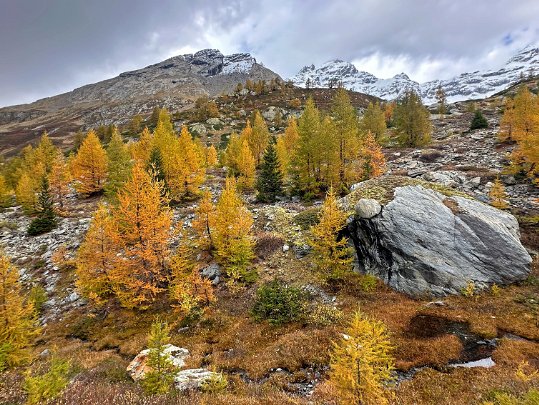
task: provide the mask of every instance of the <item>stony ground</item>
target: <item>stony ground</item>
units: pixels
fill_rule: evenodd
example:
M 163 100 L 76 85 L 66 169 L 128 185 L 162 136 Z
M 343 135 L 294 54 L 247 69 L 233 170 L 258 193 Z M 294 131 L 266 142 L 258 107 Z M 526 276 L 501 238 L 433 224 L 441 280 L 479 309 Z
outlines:
M 389 168 L 392 173 L 406 175 L 440 183 L 468 193 L 483 202 L 489 202 L 488 195 L 493 180 L 500 177 L 505 186 L 512 209 L 534 212 L 539 209 L 539 189 L 524 179 L 517 180 L 513 175 L 507 174 L 508 157 L 514 145 L 498 143 L 497 135 L 501 113 L 494 100 L 478 104 L 476 108 L 482 108 L 489 123 L 489 128 L 470 131 L 469 127 L 474 113 L 467 111 L 470 106 L 460 102 L 452 106 L 450 114 L 442 116 L 432 115 L 433 131 L 433 143 L 427 147 L 419 149 L 387 149 L 386 154 L 389 161 Z

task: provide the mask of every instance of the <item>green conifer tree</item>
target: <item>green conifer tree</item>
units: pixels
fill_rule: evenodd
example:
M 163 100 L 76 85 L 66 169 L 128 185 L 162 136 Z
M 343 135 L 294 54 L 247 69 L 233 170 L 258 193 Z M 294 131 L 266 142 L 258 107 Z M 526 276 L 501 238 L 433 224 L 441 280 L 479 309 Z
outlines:
M 47 176 L 43 176 L 38 197 L 38 214 L 31 222 L 27 231 L 30 236 L 39 235 L 50 231 L 56 227 L 57 223 L 53 206 L 53 199 L 50 190 L 49 182 Z
M 268 146 L 264 154 L 256 186 L 258 192 L 257 199 L 262 202 L 269 202 L 267 203 L 275 202 L 277 196 L 282 195 L 283 179 L 278 157 L 276 151 L 274 139 L 272 140 Z
M 470 125 L 470 130 L 479 129 L 488 127 L 488 122 L 480 110 L 476 110 L 473 118 Z

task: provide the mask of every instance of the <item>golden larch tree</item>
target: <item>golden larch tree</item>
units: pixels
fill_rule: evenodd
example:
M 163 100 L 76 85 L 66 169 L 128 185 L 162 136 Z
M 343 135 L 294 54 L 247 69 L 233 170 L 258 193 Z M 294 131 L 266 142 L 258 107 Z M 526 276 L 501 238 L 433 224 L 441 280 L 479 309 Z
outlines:
M 38 182 L 29 175 L 25 170 L 20 176 L 17 185 L 15 192 L 17 201 L 17 203 L 21 205 L 25 213 L 34 213 L 37 209 L 37 201 L 38 203 L 37 194 Z
M 72 179 L 72 178 L 69 166 L 64 156 L 60 151 L 55 156 L 52 165 L 51 170 L 48 177 L 52 196 L 54 203 L 59 211 L 63 211 L 65 200 L 69 192 L 69 185 Z
M 374 103 L 370 102 L 362 117 L 360 125 L 364 133 L 371 132 L 378 141 L 384 140 L 387 126 L 386 123 L 386 117 L 379 103 Z
M 6 207 L 10 205 L 11 201 L 11 191 L 8 185 L 4 176 L 0 174 L 0 207 Z
M 56 155 L 59 151 L 54 145 L 51 140 L 46 130 L 42 135 L 38 144 L 34 151 L 36 163 L 41 163 L 48 174 L 51 171 L 52 165 Z
M 292 159 L 295 153 L 299 140 L 299 136 L 297 124 L 297 120 L 293 117 L 291 117 L 285 130 L 284 134 L 278 137 L 276 143 L 276 150 L 279 161 L 282 174 L 285 179 L 288 176 Z
M 194 310 L 201 310 L 216 299 L 213 293 L 213 288 L 210 280 L 202 278 L 199 269 L 192 260 L 193 252 L 189 242 L 183 235 L 180 240 L 176 254 L 172 257 L 170 265 L 171 271 L 170 297 L 173 302 L 173 307 L 186 316 Z
M 130 179 L 118 195 L 118 206 L 113 212 L 113 220 L 118 223 L 122 249 L 121 259 L 115 267 L 113 274 L 113 283 L 116 287 L 116 294 L 123 306 L 134 308 L 145 309 L 152 303 L 160 292 L 164 291 L 168 278 L 167 260 L 169 256 L 169 241 L 171 237 L 171 231 L 172 213 L 169 208 L 160 183 L 153 180 L 149 174 L 142 165 L 138 164 L 133 168 Z
M 147 127 L 145 127 L 138 141 L 130 144 L 130 149 L 131 155 L 134 161 L 138 163 L 142 163 L 144 165 L 148 165 L 149 163 L 152 150 L 153 146 L 153 137 L 151 133 Z
M 391 392 L 386 389 L 384 385 L 393 378 L 394 360 L 392 353 L 394 349 L 391 343 L 388 330 L 382 322 L 368 318 L 358 310 L 353 316 L 347 329 L 340 340 L 334 343 L 330 364 L 330 383 L 335 389 L 340 404 L 385 405 L 390 404 L 392 399 Z
M 117 127 L 113 127 L 111 138 L 106 148 L 107 160 L 108 164 L 107 169 L 108 174 L 106 183 L 104 187 L 105 194 L 110 201 L 115 201 L 118 192 L 123 186 L 128 179 L 131 169 L 132 161 L 127 147 L 123 141 L 122 137 Z
M 294 183 L 294 188 L 306 199 L 312 198 L 318 194 L 320 190 L 320 176 L 318 169 L 319 156 L 322 151 L 320 147 L 321 139 L 325 135 L 321 130 L 320 112 L 316 107 L 312 98 L 309 98 L 306 103 L 305 108 L 298 121 L 298 130 L 299 136 L 297 148 L 292 160 Z
M 253 222 L 252 215 L 244 205 L 237 191 L 235 178 L 227 178 L 224 189 L 221 194 L 216 207 L 216 212 L 214 228 L 212 232 L 215 249 L 215 253 L 218 260 L 224 267 L 227 274 L 232 281 L 240 279 L 245 273 L 249 264 L 254 257 L 253 250 L 254 243 L 251 234 L 251 229 Z
M 357 171 L 357 163 L 360 150 L 359 127 L 359 123 L 356 111 L 352 105 L 347 91 L 342 89 L 338 89 L 332 101 L 332 112 L 334 128 L 336 153 L 338 157 L 336 161 L 338 168 L 338 178 L 336 182 L 332 182 L 338 193 L 347 193 L 351 185 L 359 180 L 360 176 Z M 327 163 L 332 165 L 332 161 Z
M 515 111 L 514 110 L 514 103 L 512 98 L 506 98 L 504 108 L 504 113 L 500 122 L 500 129 L 498 135 L 498 139 L 502 142 L 513 140 L 513 131 Z
M 214 145 L 212 144 L 207 148 L 206 153 L 206 165 L 209 167 L 213 167 L 217 165 L 218 163 L 218 156 L 217 151 Z
M 193 196 L 198 194 L 200 185 L 205 181 L 205 171 L 203 167 L 194 141 L 186 126 L 183 126 L 179 138 L 179 142 L 178 142 L 180 158 L 182 159 L 180 166 L 183 167 L 181 171 L 184 191 L 183 196 Z
M 381 147 L 371 132 L 368 132 L 363 144 L 363 147 L 361 153 L 362 165 L 361 170 L 362 178 L 367 179 L 380 176 L 385 173 L 387 169 L 386 160 Z
M 117 222 L 113 219 L 107 205 L 100 204 L 92 219 L 90 226 L 78 251 L 76 261 L 77 286 L 83 295 L 99 306 L 114 296 L 115 288 L 113 281 L 113 274 L 114 270 L 118 264 L 118 252 L 121 247 L 121 242 Z
M 237 176 L 239 171 L 238 170 L 238 158 L 241 152 L 242 142 L 241 137 L 235 133 L 232 133 L 229 140 L 228 144 L 223 156 L 223 163 L 228 169 L 228 176 Z
M 498 177 L 494 182 L 489 193 L 489 197 L 491 200 L 491 205 L 499 209 L 505 209 L 509 206 L 506 201 L 507 197 L 503 183 L 502 183 Z
M 213 243 L 211 230 L 214 226 L 215 214 L 215 207 L 212 201 L 212 197 L 211 192 L 206 190 L 203 194 L 201 199 L 195 211 L 195 217 L 192 223 L 193 228 L 197 235 L 197 246 L 202 249 L 213 250 Z
M 30 349 L 34 340 L 40 332 L 37 326 L 37 319 L 33 304 L 22 295 L 18 269 L 13 266 L 6 255 L 0 251 L 0 363 L 0 370 L 6 368 L 20 365 L 30 360 L 31 356 Z
M 238 179 L 237 184 L 240 188 L 245 189 L 252 189 L 254 185 L 255 181 L 256 171 L 256 164 L 255 159 L 252 154 L 248 144 L 245 139 L 242 143 L 239 155 L 238 154 L 237 161 Z
M 351 269 L 351 257 L 347 239 L 339 235 L 345 226 L 348 214 L 339 208 L 333 189 L 331 187 L 327 194 L 319 215 L 319 223 L 313 226 L 311 230 L 311 236 L 308 241 L 309 244 L 312 248 L 312 254 L 314 262 L 317 268 L 324 276 L 339 275 Z
M 75 157 L 72 161 L 71 169 L 75 182 L 75 189 L 81 194 L 87 196 L 102 191 L 105 184 L 107 173 L 107 157 L 106 152 L 95 132 L 96 131 L 90 130 L 79 149 Z
M 254 116 L 252 130 L 252 136 L 247 138 L 252 154 L 255 159 L 256 164 L 257 168 L 260 164 L 262 156 L 267 147 L 270 140 L 270 136 L 269 131 L 263 117 L 257 109 Z

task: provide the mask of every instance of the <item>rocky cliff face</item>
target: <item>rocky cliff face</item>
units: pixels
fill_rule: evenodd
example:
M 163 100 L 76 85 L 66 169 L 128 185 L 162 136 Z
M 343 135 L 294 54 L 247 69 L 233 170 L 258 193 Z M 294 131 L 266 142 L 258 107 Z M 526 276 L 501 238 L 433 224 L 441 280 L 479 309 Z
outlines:
M 380 79 L 370 73 L 358 70 L 353 64 L 339 60 L 329 61 L 317 68 L 313 65 L 304 67 L 291 79 L 296 86 L 305 87 L 309 84 L 313 87 L 328 87 L 341 81 L 345 88 L 390 100 L 398 98 L 405 90 L 411 88 L 420 93 L 425 103 L 429 104 L 435 102 L 435 92 L 440 85 L 446 93 L 449 102 L 484 98 L 501 91 L 520 80 L 522 75 L 526 76 L 539 72 L 539 48 L 530 46 L 524 49 L 498 69 L 480 72 L 464 73 L 450 79 L 429 81 L 421 84 L 410 79 L 406 74 L 402 73 L 388 79 Z
M 0 108 L 0 136 L 14 136 L 30 138 L 37 136 L 45 129 L 51 132 L 68 132 L 84 127 L 120 122 L 140 113 L 148 113 L 156 106 L 163 106 L 173 110 L 181 109 L 202 95 L 214 96 L 232 91 L 238 83 L 244 83 L 247 79 L 268 81 L 280 76 L 259 64 L 250 54 L 242 53 L 225 56 L 220 51 L 213 49 L 206 49 L 193 54 L 175 56 L 162 62 L 140 69 L 123 73 L 114 78 L 81 87 L 67 93 L 39 100 L 31 104 Z
M 406 178 L 390 177 L 359 184 L 352 194 L 342 201 L 349 210 L 353 207 L 355 214 L 348 226 L 357 254 L 359 270 L 375 275 L 394 289 L 415 296 L 457 294 L 471 282 L 478 288 L 484 288 L 493 284 L 504 285 L 526 278 L 530 271 L 531 258 L 520 242 L 518 222 L 511 214 L 496 209 L 471 198 L 462 196 L 425 182 L 414 183 Z

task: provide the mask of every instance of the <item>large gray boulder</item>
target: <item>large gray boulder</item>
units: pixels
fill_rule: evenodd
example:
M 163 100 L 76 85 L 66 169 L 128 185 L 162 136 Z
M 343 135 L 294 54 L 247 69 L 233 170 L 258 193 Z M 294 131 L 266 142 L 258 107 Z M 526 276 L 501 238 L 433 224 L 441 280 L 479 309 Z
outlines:
M 357 206 L 357 211 L 348 222 L 348 230 L 355 247 L 360 271 L 375 275 L 396 290 L 415 296 L 457 294 L 471 281 L 480 288 L 493 284 L 503 285 L 525 279 L 530 271 L 531 258 L 520 242 L 518 223 L 514 216 L 478 201 L 421 181 L 407 181 L 395 177 L 389 179 L 390 187 L 382 181 L 366 184 L 340 202 L 349 211 Z M 366 219 L 364 196 L 372 199 L 373 195 L 383 206 L 378 214 Z

